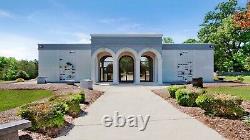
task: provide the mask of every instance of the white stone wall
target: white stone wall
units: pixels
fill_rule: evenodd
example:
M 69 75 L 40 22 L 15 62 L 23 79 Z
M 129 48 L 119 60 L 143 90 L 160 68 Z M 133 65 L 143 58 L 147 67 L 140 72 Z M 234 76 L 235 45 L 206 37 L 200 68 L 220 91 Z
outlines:
M 190 62 L 191 60 L 192 62 L 193 78 L 202 77 L 205 82 L 211 82 L 213 81 L 214 63 L 214 54 L 213 50 L 163 50 L 162 53 L 163 65 L 162 63 L 163 70 L 162 74 L 163 78 L 163 82 L 178 82 L 179 80 L 177 76 L 177 66 L 179 57 L 179 53 L 182 51 L 184 51 L 188 52 Z
M 91 50 L 39 50 L 39 76 L 43 76 L 48 77 L 47 81 L 50 82 L 60 82 L 59 77 L 60 70 L 59 67 L 60 63 L 59 59 L 61 58 L 66 61 L 63 62 L 70 61 L 75 67 L 76 71 L 74 80 L 78 81 L 78 82 L 82 79 L 90 79 L 91 77 Z

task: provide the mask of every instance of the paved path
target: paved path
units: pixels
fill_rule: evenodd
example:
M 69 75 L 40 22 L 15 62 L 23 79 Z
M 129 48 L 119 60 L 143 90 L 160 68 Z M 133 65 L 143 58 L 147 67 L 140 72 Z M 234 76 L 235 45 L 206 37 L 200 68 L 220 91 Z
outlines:
M 57 139 L 68 140 L 179 140 L 196 140 L 206 140 L 206 139 L 210 140 L 225 139 L 215 131 L 206 126 L 198 121 L 183 113 L 179 111 L 170 104 L 150 91 L 151 87 L 135 86 L 102 86 L 101 89 L 106 90 L 105 94 L 101 97 L 93 104 L 87 109 L 88 114 L 86 116 L 77 118 L 75 121 L 75 125 L 71 131 L 65 136 L 62 136 Z M 145 131 L 138 131 L 138 128 L 126 126 L 121 128 L 112 126 L 110 127 L 105 127 L 102 123 L 101 118 L 105 115 L 114 116 L 114 111 L 118 111 L 122 115 L 150 115 L 150 119 Z

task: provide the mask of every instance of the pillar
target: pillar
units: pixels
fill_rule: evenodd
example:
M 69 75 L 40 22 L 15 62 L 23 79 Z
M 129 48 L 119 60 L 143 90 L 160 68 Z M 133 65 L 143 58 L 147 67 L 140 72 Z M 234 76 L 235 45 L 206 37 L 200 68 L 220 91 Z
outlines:
M 135 84 L 140 84 L 140 56 L 135 56 Z
M 162 59 L 160 58 L 158 58 L 158 84 L 162 84 Z M 160 55 L 159 57 L 161 57 Z
M 119 69 L 118 65 L 118 61 L 119 61 L 117 56 L 114 56 L 113 67 L 113 84 L 119 84 L 119 80 L 118 73 Z

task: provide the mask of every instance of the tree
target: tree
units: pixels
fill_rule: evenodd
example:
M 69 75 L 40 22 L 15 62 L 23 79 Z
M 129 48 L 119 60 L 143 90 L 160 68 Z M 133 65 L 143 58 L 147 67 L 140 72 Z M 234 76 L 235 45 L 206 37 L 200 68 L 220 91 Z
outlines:
M 249 72 L 250 70 L 250 56 L 246 58 L 245 63 L 245 67 Z
M 204 21 L 198 34 L 199 39 L 204 43 L 210 43 L 215 44 L 215 70 L 224 71 L 242 71 L 246 70 L 244 66 L 244 62 L 246 58 L 250 53 L 250 49 L 249 42 L 250 34 L 249 29 L 243 29 L 236 25 L 233 19 L 234 14 L 238 11 L 242 11 L 245 9 L 237 7 L 237 0 L 228 0 L 227 2 L 223 2 L 218 4 L 214 10 L 207 13 L 204 19 Z
M 17 60 L 14 58 L 12 58 L 0 57 L 0 76 L 1 80 L 14 80 L 16 75 L 17 69 Z
M 242 28 L 250 28 L 250 19 L 249 21 L 250 17 L 250 0 L 247 4 L 247 9 L 243 11 L 237 12 L 236 13 L 233 18 L 234 18 L 235 23 L 241 27 Z
M 29 78 L 36 78 L 38 74 L 38 61 L 36 60 L 30 61 L 24 60 L 20 60 L 20 61 L 15 59 L 15 58 L 0 57 L 0 80 L 15 80 L 18 71 L 22 71 L 26 72 L 29 76 Z
M 182 43 L 199 43 L 201 42 L 193 38 L 189 38 L 191 39 L 188 39 Z
M 163 37 L 163 43 L 167 44 L 168 43 L 174 43 L 173 39 L 170 37 Z
M 36 73 L 38 72 L 37 67 L 37 60 L 31 61 L 23 60 L 19 60 L 17 66 L 19 71 L 20 70 L 25 71 L 29 76 L 29 77 L 33 79 L 34 78 L 36 78 L 38 74 Z

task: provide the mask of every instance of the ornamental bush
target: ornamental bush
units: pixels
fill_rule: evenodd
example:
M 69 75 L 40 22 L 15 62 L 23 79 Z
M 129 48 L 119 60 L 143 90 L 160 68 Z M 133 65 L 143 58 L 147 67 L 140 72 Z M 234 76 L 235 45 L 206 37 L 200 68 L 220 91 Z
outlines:
M 64 113 L 59 110 L 57 110 L 57 108 L 55 104 L 48 102 L 44 103 L 39 103 L 29 104 L 21 107 L 20 112 L 20 116 L 24 119 L 30 120 L 32 124 L 31 130 L 38 130 L 44 132 L 46 132 L 47 129 L 52 128 L 56 128 L 60 127 L 64 125 Z
M 246 112 L 244 110 L 240 105 L 242 104 L 242 99 L 239 98 L 235 96 L 233 96 L 226 94 L 203 94 L 205 95 L 200 95 L 196 100 L 196 104 L 205 111 L 206 114 L 208 114 L 222 117 L 233 118 L 240 118 L 244 116 Z
M 237 81 L 239 82 L 243 82 L 245 80 L 243 76 L 242 75 L 238 75 L 240 76 L 237 76 Z
M 17 72 L 16 77 L 17 78 L 21 78 L 27 80 L 29 80 L 29 75 L 24 71 L 21 70 Z
M 168 91 L 170 95 L 170 97 L 174 98 L 177 96 L 175 95 L 177 90 L 180 89 L 185 89 L 186 87 L 187 86 L 174 85 L 169 87 L 168 86 Z
M 184 106 L 193 107 L 191 106 L 196 106 L 196 99 L 201 93 L 196 92 L 189 89 L 180 89 L 176 91 L 176 99 L 178 104 Z
M 81 111 L 80 107 L 80 103 L 83 99 L 84 101 L 84 96 L 80 94 L 70 94 L 66 95 L 61 95 L 55 96 L 50 98 L 49 101 L 53 102 L 53 103 L 58 105 L 58 109 L 62 112 L 64 112 L 69 115 L 73 117 L 77 117 L 80 113 Z

